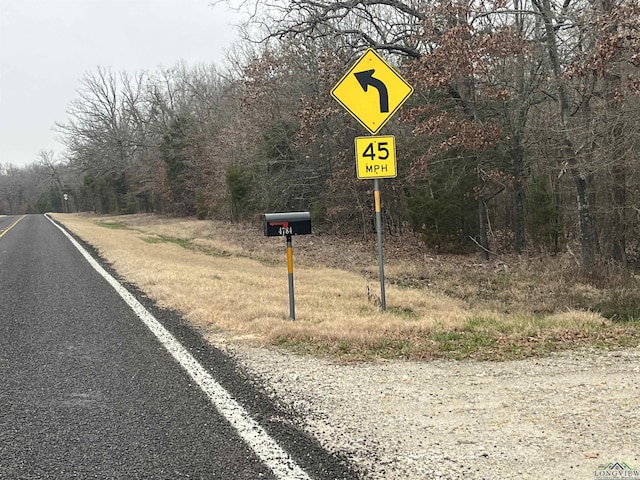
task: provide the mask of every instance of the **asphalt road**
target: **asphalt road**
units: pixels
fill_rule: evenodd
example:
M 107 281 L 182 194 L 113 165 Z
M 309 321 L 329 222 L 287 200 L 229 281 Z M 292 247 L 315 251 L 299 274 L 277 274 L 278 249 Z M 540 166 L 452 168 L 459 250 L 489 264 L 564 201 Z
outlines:
M 89 263 L 67 237 L 43 215 L 30 215 L 23 217 L 0 217 L 0 479 L 62 479 L 83 478 L 118 479 L 267 479 L 282 478 L 345 479 L 358 477 L 344 461 L 326 452 L 296 426 L 295 418 L 277 408 L 231 359 L 207 344 L 174 313 L 159 309 L 133 289 L 135 295 L 192 356 L 188 361 L 202 367 L 205 376 L 238 404 L 230 410 L 244 412 L 256 425 L 241 426 L 226 413 L 185 369 L 111 285 Z M 285 452 L 285 458 L 269 459 L 269 448 L 259 446 L 264 436 Z M 258 430 L 257 445 L 246 442 Z

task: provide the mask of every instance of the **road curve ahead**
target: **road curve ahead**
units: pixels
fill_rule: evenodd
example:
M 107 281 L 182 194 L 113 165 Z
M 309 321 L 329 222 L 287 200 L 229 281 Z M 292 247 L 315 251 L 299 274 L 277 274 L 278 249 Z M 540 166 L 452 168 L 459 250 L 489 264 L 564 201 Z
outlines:
M 173 314 L 156 309 L 145 300 L 147 310 L 105 272 L 106 277 L 93 267 L 64 232 L 43 215 L 0 217 L 0 479 L 69 479 L 73 478 L 128 479 L 348 479 L 358 477 L 344 463 L 326 452 L 294 426 L 285 413 L 278 411 L 264 394 L 241 375 L 231 360 L 202 340 Z

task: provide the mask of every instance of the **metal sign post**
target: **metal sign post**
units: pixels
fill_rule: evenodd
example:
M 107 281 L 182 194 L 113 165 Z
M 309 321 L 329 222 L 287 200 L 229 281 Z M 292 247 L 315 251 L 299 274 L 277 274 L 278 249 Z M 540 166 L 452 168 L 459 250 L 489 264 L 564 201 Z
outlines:
M 379 180 L 375 177 L 374 182 L 375 212 L 378 252 L 379 274 L 380 279 L 381 301 L 381 310 L 386 312 L 386 303 L 385 280 L 382 241 L 382 226 L 381 211 L 380 188 Z
M 395 178 L 397 174 L 396 159 L 395 136 L 375 136 L 411 95 L 414 88 L 397 72 L 373 49 L 369 48 L 351 67 L 331 91 L 331 96 L 347 110 L 372 136 L 355 138 L 356 170 L 358 179 L 374 179 L 375 207 L 379 270 L 381 290 L 381 310 L 386 311 L 386 300 L 382 242 L 382 223 L 379 178 Z

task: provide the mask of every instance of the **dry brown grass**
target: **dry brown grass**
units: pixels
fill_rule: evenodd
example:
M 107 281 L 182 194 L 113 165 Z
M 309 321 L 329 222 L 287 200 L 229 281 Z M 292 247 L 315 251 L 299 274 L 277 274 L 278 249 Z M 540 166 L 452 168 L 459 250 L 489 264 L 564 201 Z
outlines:
M 601 302 L 608 292 L 570 279 L 571 266 L 557 266 L 543 258 L 529 259 L 509 258 L 485 265 L 469 257 L 436 257 L 423 254 L 424 247 L 414 241 L 385 244 L 388 312 L 381 312 L 376 302 L 379 291 L 374 243 L 316 235 L 294 238 L 296 322 L 288 321 L 288 291 L 283 239 L 262 237 L 260 225 L 235 225 L 219 222 L 140 215 L 109 217 L 58 214 L 53 217 L 95 248 L 125 278 L 163 306 L 176 309 L 207 335 L 221 334 L 230 339 L 283 345 L 304 350 L 361 358 L 374 356 L 419 358 L 443 356 L 489 358 L 514 358 L 585 343 L 623 346 L 637 341 L 637 322 L 615 323 L 587 309 Z

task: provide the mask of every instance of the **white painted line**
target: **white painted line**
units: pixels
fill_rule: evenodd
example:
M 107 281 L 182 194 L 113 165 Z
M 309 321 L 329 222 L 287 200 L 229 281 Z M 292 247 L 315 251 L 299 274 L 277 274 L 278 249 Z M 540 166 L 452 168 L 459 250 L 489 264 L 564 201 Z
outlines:
M 129 292 L 112 276 L 94 260 L 92 256 L 66 231 L 47 216 L 50 221 L 62 232 L 80 252 L 94 269 L 110 284 L 172 355 L 189 374 L 209 398 L 212 403 L 237 431 L 241 437 L 253 450 L 256 454 L 272 471 L 277 478 L 283 480 L 312 480 L 306 473 L 249 414 L 243 407 L 234 400 L 231 396 L 155 317 Z

